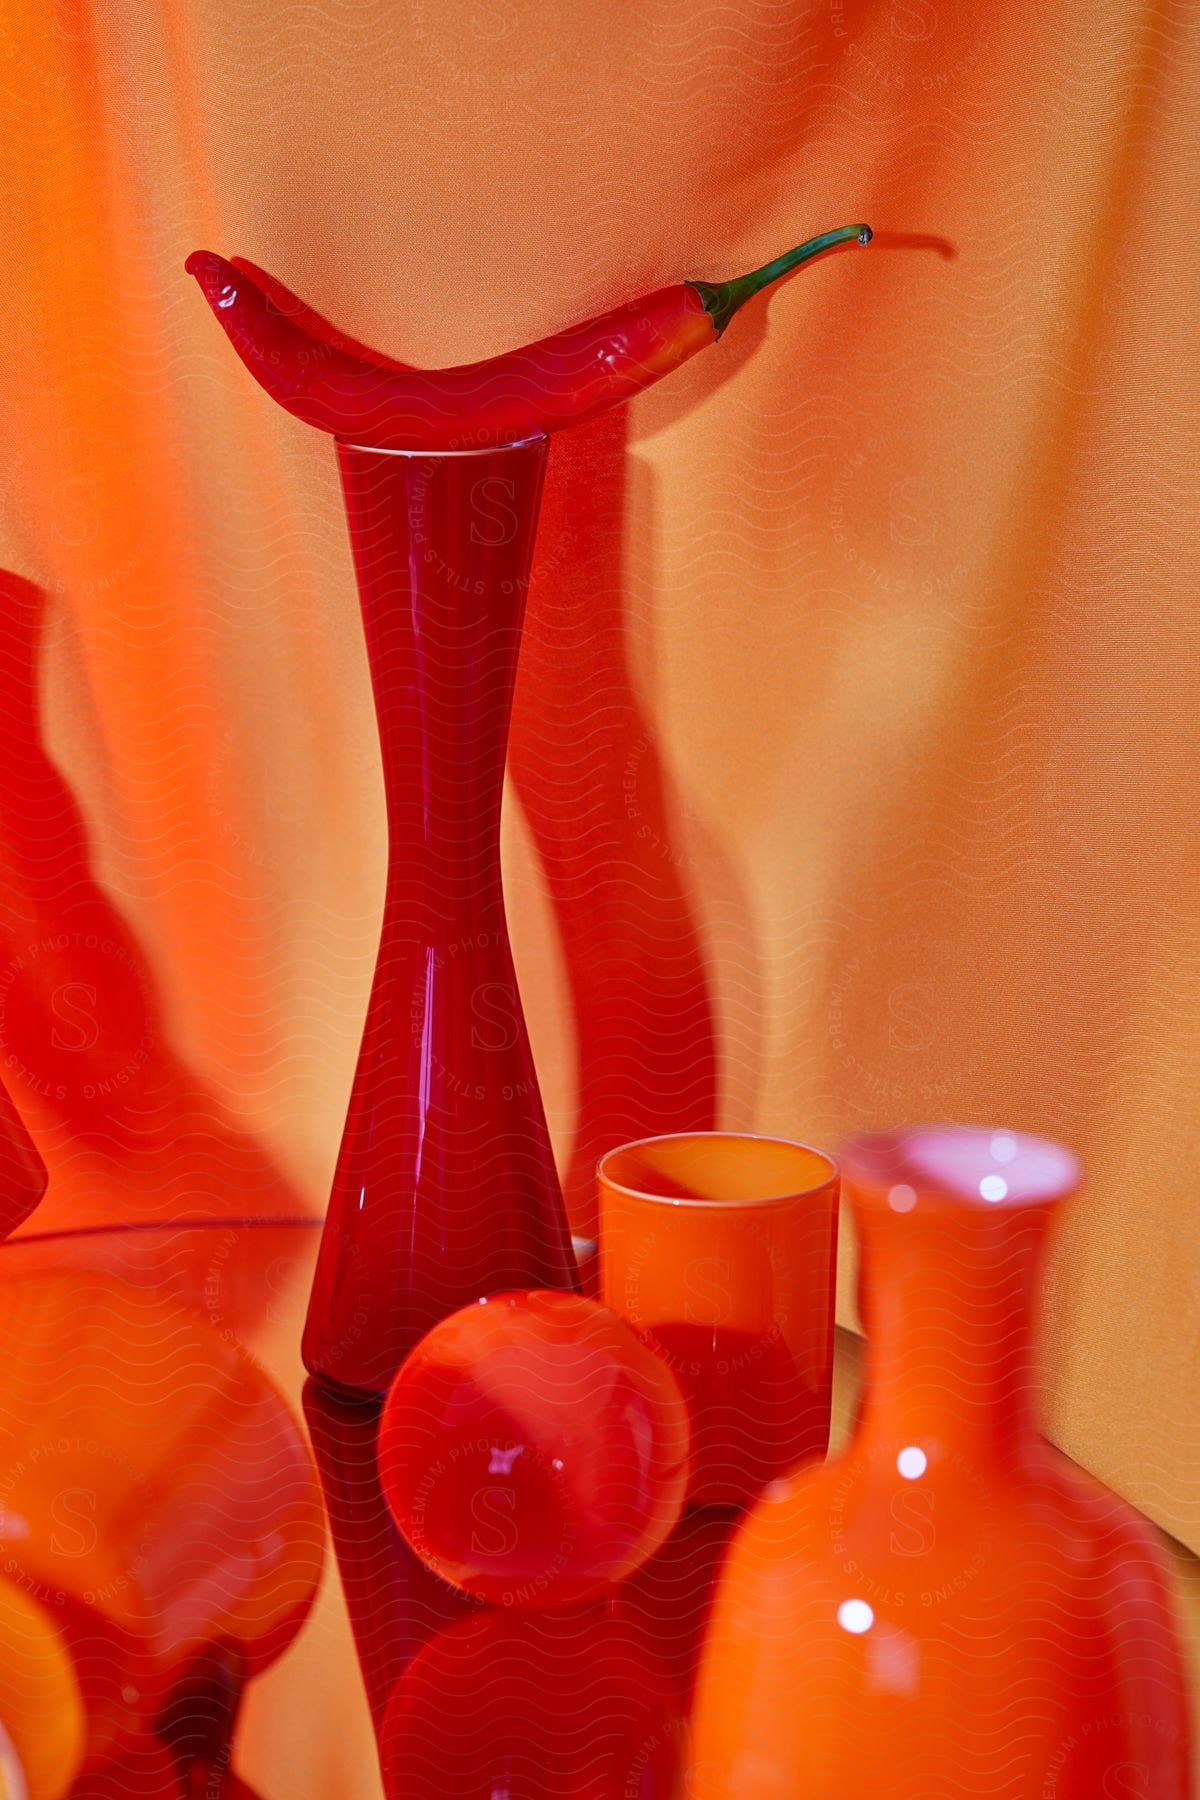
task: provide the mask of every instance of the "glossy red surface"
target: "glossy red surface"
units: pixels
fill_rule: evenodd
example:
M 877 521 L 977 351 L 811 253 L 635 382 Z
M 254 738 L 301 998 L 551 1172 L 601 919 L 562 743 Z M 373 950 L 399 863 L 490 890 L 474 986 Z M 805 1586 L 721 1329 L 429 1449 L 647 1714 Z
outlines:
M 413 370 L 380 358 L 368 359 L 315 339 L 277 309 L 245 271 L 213 253 L 196 252 L 186 264 L 250 372 L 279 403 L 303 421 L 338 436 L 389 448 L 435 451 L 510 442 L 577 423 L 653 383 L 717 336 L 697 290 L 683 283 L 667 287 L 587 323 L 501 357 L 444 370 Z
M 310 1380 L 304 1389 L 303 1406 L 322 1485 L 341 1584 L 374 1727 L 380 1729 L 395 1684 L 421 1646 L 439 1630 L 476 1611 L 479 1604 L 441 1578 L 415 1555 L 404 1539 L 384 1499 L 376 1456 L 381 1403 L 344 1401 Z
M 660 1548 L 680 1516 L 687 1479 L 689 1430 L 685 1402 L 667 1365 L 613 1314 L 583 1297 L 545 1292 L 501 1295 L 457 1313 L 434 1328 L 401 1369 L 384 1409 L 379 1436 L 379 1467 L 384 1494 L 411 1548 L 442 1576 L 469 1592 L 502 1606 L 538 1609 L 575 1604 L 627 1576 Z
M 505 443 L 579 424 L 650 386 L 716 339 L 736 309 L 771 280 L 837 244 L 871 237 L 868 228 L 853 225 L 813 240 L 751 275 L 719 286 L 687 282 L 667 286 L 537 342 L 487 360 L 439 370 L 413 369 L 325 332 L 316 337 L 263 290 L 246 269 L 211 252 L 194 252 L 186 264 L 249 371 L 274 399 L 301 420 L 343 438 L 384 448 L 438 451 Z
M 380 949 L 304 1338 L 304 1362 L 315 1376 L 339 1387 L 383 1394 L 406 1353 L 438 1319 L 480 1295 L 515 1286 L 576 1288 L 578 1276 L 516 983 L 504 911 L 499 842 L 505 747 L 546 448 L 542 439 L 516 448 L 456 456 L 423 457 L 338 447 L 379 720 L 387 801 L 389 858 Z
M 843 1174 L 864 1254 L 869 1339 L 866 1389 L 853 1442 L 838 1462 L 772 1483 L 735 1535 L 718 1589 L 697 1691 L 690 1795 L 696 1800 L 870 1800 L 977 1794 L 1000 1800 L 1092 1800 L 1121 1793 L 1190 1800 L 1192 1769 L 1184 1672 L 1161 1560 L 1149 1529 L 1131 1509 L 1051 1449 L 1034 1418 L 1031 1346 L 1037 1274 L 1052 1210 L 1078 1181 L 1076 1160 L 1059 1146 L 1014 1132 L 942 1127 L 861 1138 L 844 1151 Z

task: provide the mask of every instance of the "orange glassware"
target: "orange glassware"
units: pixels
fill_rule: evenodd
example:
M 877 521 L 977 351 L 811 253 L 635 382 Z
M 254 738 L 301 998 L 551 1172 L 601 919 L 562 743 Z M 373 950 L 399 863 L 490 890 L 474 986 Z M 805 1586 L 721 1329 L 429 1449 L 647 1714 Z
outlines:
M 693 1443 L 688 1502 L 743 1505 L 754 1499 L 766 1481 L 827 1449 L 830 1421 L 839 1175 L 824 1153 L 783 1139 L 705 1132 L 649 1138 L 612 1150 L 599 1161 L 601 1297 L 670 1363 L 690 1404 Z
M 1096 1800 L 1120 1795 L 1189 1800 L 1191 1763 L 1184 1679 L 1161 1562 L 1150 1530 L 1130 1508 L 1048 1446 L 1036 1427 L 1031 1337 L 1039 1260 L 1054 1206 L 1077 1186 L 1077 1162 L 1056 1143 L 1006 1131 L 934 1127 L 862 1137 L 846 1149 L 842 1168 L 861 1243 L 868 1333 L 867 1377 L 855 1437 L 839 1462 L 773 1483 L 738 1530 L 722 1575 L 699 1676 L 689 1800 L 933 1800 L 934 1796 L 987 1795 L 989 1800 Z
M 198 1659 L 221 1645 L 237 1684 L 271 1663 L 295 1636 L 312 1602 L 323 1564 L 324 1524 L 316 1472 L 297 1421 L 272 1383 L 240 1344 L 147 1290 L 100 1273 L 32 1274 L 24 1269 L 0 1289 L 0 1568 L 50 1610 L 67 1640 L 89 1718 L 89 1758 L 100 1758 L 122 1734 L 146 1728 L 179 1680 L 192 1678 Z
M 85 1742 L 84 1709 L 68 1653 L 51 1614 L 8 1577 L 0 1577 L 0 1800 L 62 1800 L 83 1758 Z

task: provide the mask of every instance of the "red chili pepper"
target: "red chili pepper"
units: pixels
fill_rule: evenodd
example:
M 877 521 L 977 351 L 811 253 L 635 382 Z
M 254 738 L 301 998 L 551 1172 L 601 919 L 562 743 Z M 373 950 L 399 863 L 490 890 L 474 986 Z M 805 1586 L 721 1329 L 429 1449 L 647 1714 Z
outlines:
M 408 369 L 382 358 L 372 360 L 315 338 L 280 311 L 245 272 L 212 252 L 195 252 L 186 262 L 243 362 L 268 393 L 296 417 L 346 440 L 376 448 L 439 451 L 509 443 L 576 424 L 648 387 L 720 337 L 732 316 L 748 299 L 786 273 L 829 248 L 855 239 L 865 245 L 871 238 L 869 226 L 854 224 L 817 236 L 749 274 L 723 283 L 685 282 L 660 289 L 587 322 L 497 357 L 441 370 Z

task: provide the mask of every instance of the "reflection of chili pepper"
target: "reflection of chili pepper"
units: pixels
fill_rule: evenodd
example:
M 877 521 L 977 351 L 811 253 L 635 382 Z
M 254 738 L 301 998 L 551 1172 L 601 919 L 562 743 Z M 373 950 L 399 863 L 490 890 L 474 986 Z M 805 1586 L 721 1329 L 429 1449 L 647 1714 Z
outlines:
M 247 274 L 214 253 L 196 252 L 186 262 L 243 361 L 267 392 L 299 419 L 347 439 L 377 448 L 435 451 L 507 443 L 574 425 L 641 391 L 717 340 L 736 311 L 755 293 L 828 248 L 856 239 L 867 244 L 872 232 L 857 223 L 822 234 L 747 275 L 723 283 L 685 282 L 663 288 L 587 322 L 496 358 L 441 370 L 406 369 L 381 358 L 376 362 L 314 337 L 276 308 Z

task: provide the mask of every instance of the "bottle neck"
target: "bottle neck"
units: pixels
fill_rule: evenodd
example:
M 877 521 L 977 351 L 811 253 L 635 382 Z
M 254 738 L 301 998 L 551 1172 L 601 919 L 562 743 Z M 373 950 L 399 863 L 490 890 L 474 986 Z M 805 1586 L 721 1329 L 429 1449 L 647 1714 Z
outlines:
M 498 908 L 500 806 L 509 721 L 546 459 L 545 437 L 524 444 L 480 452 L 412 455 L 339 444 L 338 453 L 378 718 L 388 814 L 392 879 L 406 885 L 418 867 L 446 889 L 448 905 L 456 892 Z
M 1053 1204 L 1036 1204 L 984 1213 L 977 1208 L 922 1200 L 910 1213 L 897 1215 L 873 1203 L 854 1202 L 860 1253 L 860 1302 L 867 1339 L 865 1377 L 857 1431 L 857 1447 L 897 1454 L 909 1445 L 930 1455 L 935 1447 L 962 1453 L 972 1466 L 1018 1464 L 1040 1444 L 1035 1336 L 1037 1287 Z

